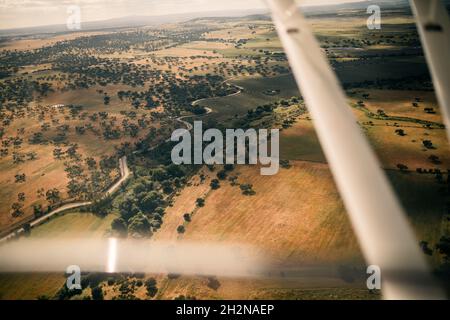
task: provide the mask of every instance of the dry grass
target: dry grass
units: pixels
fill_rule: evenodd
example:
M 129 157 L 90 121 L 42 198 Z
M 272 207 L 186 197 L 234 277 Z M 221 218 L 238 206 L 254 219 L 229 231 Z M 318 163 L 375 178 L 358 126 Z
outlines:
M 163 276 L 158 277 L 161 288 L 160 298 L 172 298 L 180 294 L 191 295 L 201 298 L 270 298 L 279 290 L 320 287 L 325 288 L 347 286 L 336 273 L 332 266 L 337 264 L 360 263 L 361 259 L 358 246 L 326 164 L 295 161 L 290 169 L 281 169 L 279 173 L 273 176 L 261 176 L 257 166 L 239 166 L 229 175 L 238 175 L 239 183 L 251 183 L 257 195 L 251 196 L 244 196 L 238 186 L 231 186 L 228 182 L 222 181 L 219 190 L 209 190 L 209 180 L 215 177 L 216 172 L 202 171 L 208 176 L 202 185 L 185 188 L 176 199 L 174 205 L 167 211 L 162 228 L 153 237 L 157 240 L 187 241 L 202 242 L 207 241 L 251 245 L 255 254 L 263 254 L 272 264 L 284 269 L 298 271 L 298 267 L 315 266 L 331 266 L 326 275 L 305 276 L 295 277 L 285 281 L 279 278 L 252 280 L 220 278 L 221 287 L 216 291 L 206 286 L 207 280 L 203 277 L 181 277 L 173 280 Z M 206 197 L 206 205 L 201 208 L 195 208 L 195 200 L 200 197 Z M 191 223 L 185 223 L 182 216 L 187 212 L 194 212 Z M 182 235 L 177 234 L 176 227 L 185 224 L 186 232 Z M 199 183 L 195 177 L 193 184 Z
M 41 39 L 31 38 L 11 41 L 3 43 L 0 47 L 0 50 L 29 50 L 41 48 L 46 46 L 50 46 L 60 41 L 65 41 L 87 36 L 91 36 L 104 34 L 108 34 L 110 32 L 76 32 L 72 33 L 68 33 L 60 35 L 54 36 L 49 37 Z
M 450 166 L 450 151 L 445 134 L 445 130 L 429 130 L 422 128 L 404 128 L 406 136 L 398 136 L 395 132 L 396 127 L 376 126 L 367 129 L 369 137 L 381 162 L 385 168 L 396 168 L 398 164 L 404 164 L 411 170 L 415 170 L 418 168 L 424 168 L 429 169 L 434 168 L 438 168 L 445 172 Z M 436 148 L 432 149 L 428 149 L 423 146 L 422 140 L 431 140 Z M 440 164 L 434 164 L 429 159 L 430 154 L 438 156 L 441 162 Z
M 216 57 L 218 58 L 222 56 L 221 55 L 213 53 L 213 50 L 209 49 L 209 50 L 182 48 L 184 47 L 174 47 L 172 48 L 155 51 L 155 55 L 167 57 L 169 56 L 180 57 L 201 56 L 205 56 Z
M 61 274 L 46 273 L 36 274 L 0 274 L 0 300 L 33 300 L 41 296 L 53 297 L 65 282 L 65 277 L 62 271 Z
M 381 90 L 364 90 L 370 94 L 369 99 L 363 99 L 366 106 L 371 112 L 376 113 L 378 109 L 383 109 L 388 116 L 396 116 L 407 117 L 436 122 L 443 123 L 443 119 L 436 101 L 434 92 L 414 91 Z M 426 113 L 423 109 L 428 107 L 432 108 L 437 112 L 434 114 Z M 413 107 L 412 104 L 415 100 L 416 96 L 422 102 L 418 102 L 419 107 Z
M 220 286 L 216 290 L 208 287 L 208 279 L 204 277 L 182 277 L 175 279 L 162 279 L 158 281 L 159 292 L 157 298 L 172 299 L 181 295 L 195 297 L 198 299 L 241 299 L 245 300 L 270 299 L 291 300 L 289 299 L 309 300 L 314 299 L 379 299 L 379 295 L 375 294 L 370 294 L 366 288 L 355 286 L 355 283 L 347 283 L 335 277 L 315 279 L 314 277 L 299 280 L 293 279 L 279 279 L 275 280 L 271 279 L 258 280 L 240 279 L 219 279 Z
M 101 238 L 107 236 L 109 233 L 111 222 L 118 216 L 114 214 L 110 214 L 105 217 L 100 217 L 91 213 L 83 213 L 76 212 L 72 213 L 67 213 L 53 219 L 37 227 L 32 229 L 31 238 L 51 238 L 60 239 L 61 237 L 68 238 Z
M 222 187 L 208 194 L 205 207 L 197 209 L 193 217 L 193 221 L 187 225 L 183 239 L 197 241 L 215 241 L 234 242 L 252 245 L 272 258 L 278 263 L 285 265 L 313 262 L 328 262 L 358 259 L 357 246 L 338 195 L 327 166 L 323 164 L 303 162 L 293 162 L 291 169 L 283 169 L 275 176 L 263 176 L 259 174 L 259 168 L 252 166 L 238 167 L 233 175 L 237 174 L 239 183 L 252 183 L 256 196 L 244 196 L 238 186 L 232 186 L 227 182 L 222 182 Z M 197 194 L 187 191 L 192 196 L 181 201 L 194 204 Z M 179 217 L 168 214 L 164 224 L 170 227 L 169 219 L 176 219 L 180 223 Z M 164 229 L 158 237 L 164 239 Z
M 67 199 L 66 186 L 69 181 L 64 170 L 64 160 L 56 160 L 53 156 L 54 145 L 50 143 L 46 145 L 32 145 L 28 141 L 34 133 L 40 132 L 42 123 L 52 123 L 52 118 L 59 120 L 59 124 L 52 124 L 48 131 L 43 132 L 44 138 L 51 139 L 58 134 L 57 126 L 63 124 L 71 126 L 66 134 L 68 143 L 74 143 L 79 146 L 78 153 L 84 157 L 93 157 L 97 162 L 104 156 L 113 155 L 119 145 L 128 141 L 132 144 L 145 136 L 149 129 L 140 129 L 136 137 L 123 136 L 119 139 L 105 141 L 102 135 L 97 135 L 88 129 L 83 135 L 76 134 L 75 127 L 91 123 L 97 130 L 102 131 L 99 125 L 99 120 L 92 122 L 86 116 L 85 120 L 64 118 L 69 115 L 68 107 L 63 107 L 64 113 L 55 108 L 46 109 L 43 120 L 39 120 L 37 114 L 43 110 L 41 106 L 50 106 L 56 104 L 73 105 L 83 105 L 81 113 L 86 112 L 90 115 L 95 112 L 107 111 L 110 118 L 116 117 L 116 126 L 121 127 L 121 123 L 126 117 L 119 112 L 123 110 L 132 111 L 129 102 L 119 100 L 115 94 L 118 90 L 129 90 L 127 86 L 112 85 L 103 88 L 111 97 L 111 102 L 107 107 L 103 103 L 103 94 L 96 92 L 97 87 L 84 90 L 77 90 L 61 93 L 53 93 L 46 97 L 41 102 L 31 104 L 35 114 L 29 113 L 22 117 L 16 117 L 10 126 L 6 127 L 4 137 L 16 137 L 19 129 L 25 129 L 24 133 L 19 135 L 23 140 L 22 147 L 16 150 L 9 146 L 9 155 L 0 159 L 0 183 L 4 186 L 0 192 L 0 230 L 29 218 L 33 215 L 33 204 L 48 205 L 44 198 L 38 198 L 37 190 L 42 188 L 46 190 L 56 188 L 60 191 L 62 199 Z M 19 192 L 24 192 L 26 199 L 23 203 L 24 215 L 13 219 L 11 206 L 17 200 Z M 28 152 L 36 152 L 37 159 L 17 164 L 13 163 L 12 155 L 13 150 L 24 154 Z M 26 173 L 26 183 L 15 183 L 15 175 Z M 137 124 L 137 119 L 142 115 L 149 115 L 149 110 L 136 110 L 137 118 L 129 121 Z M 159 128 L 161 124 L 153 122 L 149 125 Z M 110 177 L 114 179 L 118 175 L 118 170 Z M 62 150 L 67 149 L 63 145 Z
M 282 131 L 280 137 L 280 155 L 281 159 L 296 160 L 303 160 L 321 162 L 325 162 L 326 160 L 317 137 L 312 121 L 308 121 L 303 117 L 297 120 L 291 127 Z
M 239 165 L 231 175 L 238 175 L 239 183 L 251 183 L 256 192 L 255 196 L 244 196 L 239 188 L 222 181 L 220 190 L 208 191 L 207 184 L 216 175 L 205 170 L 207 180 L 199 186 L 186 188 L 176 199 L 174 205 L 168 211 L 162 228 L 154 237 L 159 240 L 188 241 L 207 241 L 249 244 L 254 246 L 256 252 L 266 254 L 274 263 L 282 268 L 296 268 L 308 266 L 362 265 L 362 256 L 326 163 L 311 122 L 305 114 L 291 127 L 281 132 L 281 158 L 294 160 L 290 169 L 282 169 L 276 176 L 261 176 L 257 167 Z M 331 273 L 318 276 L 294 278 L 288 280 L 272 279 L 245 280 L 220 278 L 221 287 L 216 290 L 207 287 L 207 279 L 200 277 L 181 277 L 173 280 L 163 276 L 158 277 L 161 287 L 160 298 L 173 298 L 181 294 L 211 299 L 220 298 L 297 298 L 301 299 L 330 298 L 379 298 L 368 293 L 359 282 L 350 283 L 343 282 L 335 267 Z M 394 169 L 398 163 L 407 164 L 413 171 L 417 167 L 446 169 L 450 163 L 445 131 L 440 129 L 430 130 L 413 123 L 400 123 L 407 135 L 402 138 L 395 133 L 394 121 L 373 120 L 375 126 L 363 126 L 385 168 Z M 445 199 L 440 192 L 441 185 L 437 183 L 433 175 L 410 173 L 402 173 L 397 170 L 389 170 L 388 174 L 417 234 L 417 238 L 428 242 L 431 249 L 438 242 L 445 224 L 444 217 Z M 386 110 L 397 110 L 399 116 L 407 116 L 413 118 L 415 114 L 406 115 L 400 101 L 409 101 L 410 92 L 392 92 L 394 99 L 383 105 Z M 423 138 L 432 140 L 437 149 L 425 150 L 422 145 Z M 372 91 L 370 100 L 373 105 L 383 101 L 383 96 Z M 431 154 L 439 155 L 443 163 L 434 166 L 427 157 Z M 206 196 L 206 205 L 202 208 L 195 208 L 195 199 Z M 441 261 L 441 257 L 435 253 L 428 259 L 436 267 Z M 353 110 L 360 122 L 370 121 L 361 111 Z M 184 222 L 182 215 L 187 212 L 194 212 L 191 223 Z M 181 236 L 175 230 L 182 223 L 187 231 Z M 425 95 L 420 95 L 425 102 L 433 97 Z
M 32 205 L 42 203 L 46 200 L 38 197 L 37 190 L 44 187 L 45 189 L 56 188 L 62 192 L 62 197 L 66 196 L 65 191 L 68 180 L 65 175 L 63 161 L 55 161 L 52 154 L 53 146 L 41 146 L 37 147 L 30 147 L 21 149 L 20 151 L 36 151 L 38 159 L 33 161 L 12 166 L 10 157 L 0 159 L 0 184 L 3 186 L 0 192 L 0 229 L 4 228 L 10 225 L 33 215 Z M 17 194 L 24 191 L 26 198 L 24 203 L 24 215 L 19 218 L 13 218 L 10 212 L 12 203 L 17 202 Z M 15 174 L 26 174 L 27 179 L 25 183 L 15 183 Z

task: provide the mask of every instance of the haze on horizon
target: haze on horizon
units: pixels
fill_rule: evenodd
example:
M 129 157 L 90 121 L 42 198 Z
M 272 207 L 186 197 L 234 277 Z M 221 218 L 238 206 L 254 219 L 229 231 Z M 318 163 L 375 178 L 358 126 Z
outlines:
M 77 5 L 81 8 L 81 22 L 99 21 L 130 16 L 158 16 L 176 14 L 184 14 L 204 12 L 220 11 L 262 9 L 266 7 L 264 0 L 229 0 L 225 1 L 219 0 L 0 0 L 0 29 L 10 29 L 43 26 L 61 24 L 65 24 L 69 15 L 67 11 L 68 6 Z M 348 2 L 359 2 L 363 0 L 302 0 L 297 2 L 302 5 L 324 5 Z

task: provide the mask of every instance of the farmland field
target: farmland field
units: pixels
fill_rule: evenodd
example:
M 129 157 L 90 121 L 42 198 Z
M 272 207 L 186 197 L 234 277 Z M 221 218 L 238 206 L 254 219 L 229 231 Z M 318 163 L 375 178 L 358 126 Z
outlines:
M 113 214 L 103 217 L 96 216 L 92 213 L 80 212 L 65 213 L 59 217 L 55 218 L 44 224 L 33 229 L 31 236 L 33 238 L 56 238 L 60 237 L 71 238 L 83 238 L 88 237 L 99 238 L 106 237 L 110 229 L 111 221 L 118 216 Z
M 251 109 L 254 109 L 258 106 L 270 102 L 274 102 L 284 98 L 289 98 L 293 96 L 298 96 L 299 92 L 291 75 L 276 76 L 278 77 L 264 78 L 238 79 L 228 81 L 229 83 L 243 88 L 241 93 L 231 96 L 206 99 L 199 102 L 199 105 L 212 107 L 214 111 L 213 117 L 216 119 L 221 120 L 229 119 L 237 115 L 241 116 Z M 273 95 L 263 94 L 268 90 L 280 91 Z

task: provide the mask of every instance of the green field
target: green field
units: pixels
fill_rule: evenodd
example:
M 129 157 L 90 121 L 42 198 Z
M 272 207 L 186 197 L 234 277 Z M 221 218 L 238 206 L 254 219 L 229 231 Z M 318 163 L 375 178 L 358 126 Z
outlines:
M 21 274 L 9 273 L 0 274 L 0 299 L 7 300 L 34 300 L 41 296 L 53 297 L 65 282 L 65 276 L 62 271 L 60 274 L 46 273 Z
M 312 122 L 304 119 L 299 119 L 293 126 L 282 131 L 280 137 L 280 158 L 288 160 L 301 160 L 319 162 L 326 162 L 326 160 L 314 129 Z
M 31 233 L 31 238 L 59 238 L 64 237 L 68 238 L 75 237 L 79 237 L 100 238 L 106 236 L 110 227 L 111 223 L 117 216 L 113 214 L 110 214 L 103 218 L 91 213 L 83 213 L 76 212 L 65 214 L 59 217 L 54 218 L 47 222 L 33 229 Z
M 449 231 L 449 225 L 445 216 L 446 198 L 442 192 L 442 186 L 436 182 L 434 175 L 430 175 L 414 173 L 402 173 L 398 171 L 388 171 L 388 176 L 391 183 L 403 206 L 416 233 L 418 241 L 424 241 L 428 242 L 430 248 L 434 249 L 442 234 Z M 442 256 L 435 251 L 428 257 L 429 261 L 437 268 L 442 262 Z
M 231 96 L 206 99 L 202 100 L 199 105 L 211 107 L 214 112 L 210 116 L 220 120 L 228 119 L 236 115 L 241 116 L 249 110 L 265 104 L 277 101 L 284 98 L 290 98 L 294 96 L 299 96 L 300 94 L 292 75 L 283 75 L 279 76 L 266 78 L 253 78 L 234 80 L 228 82 L 244 88 L 244 90 L 239 94 Z M 268 90 L 279 90 L 279 93 L 274 95 L 268 95 L 263 93 Z

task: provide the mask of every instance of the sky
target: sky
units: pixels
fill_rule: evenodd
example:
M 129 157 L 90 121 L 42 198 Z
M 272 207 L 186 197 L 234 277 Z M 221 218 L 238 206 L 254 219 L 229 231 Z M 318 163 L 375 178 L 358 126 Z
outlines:
M 70 6 L 77 5 L 80 9 L 81 22 L 105 20 L 113 18 L 118 18 L 128 16 L 152 16 L 172 14 L 183 14 L 191 12 L 208 12 L 208 11 L 261 9 L 265 8 L 264 0 L 0 0 L 0 29 L 5 29 L 60 24 L 65 24 L 70 14 L 67 11 Z M 347 2 L 356 2 L 362 0 L 302 0 L 297 2 L 308 5 L 329 4 Z

